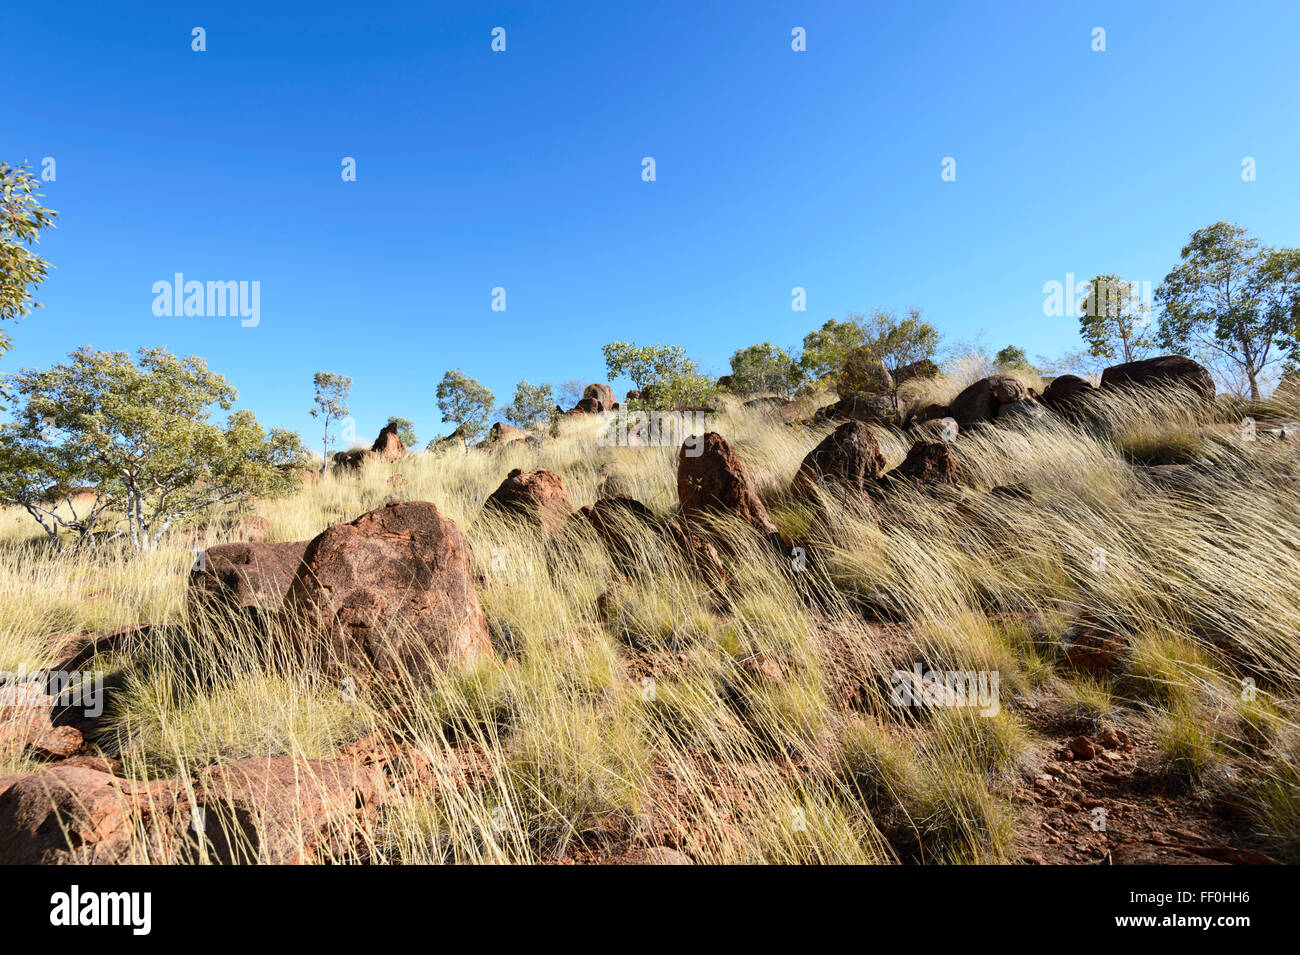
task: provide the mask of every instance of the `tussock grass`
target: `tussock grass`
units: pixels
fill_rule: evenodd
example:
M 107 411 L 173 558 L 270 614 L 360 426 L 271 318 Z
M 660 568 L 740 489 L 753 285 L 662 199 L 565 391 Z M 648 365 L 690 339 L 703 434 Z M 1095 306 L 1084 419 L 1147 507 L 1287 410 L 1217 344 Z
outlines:
M 614 567 L 600 541 L 580 527 L 549 537 L 480 508 L 512 467 L 559 472 L 575 507 L 594 502 L 610 480 L 666 521 L 675 515 L 676 447 L 605 447 L 597 422 L 572 419 L 536 447 L 430 453 L 307 484 L 293 497 L 256 503 L 275 540 L 301 540 L 395 498 L 433 501 L 466 532 L 497 657 L 409 684 L 344 690 L 337 678 L 303 667 L 280 636 L 231 620 L 186 621 L 183 598 L 193 550 L 232 534 L 233 512 L 173 531 L 157 551 L 132 560 L 111 546 L 73 557 L 50 554 L 21 514 L 0 514 L 0 670 L 52 664 L 59 636 L 152 621 L 159 637 L 132 659 L 98 661 L 119 676 L 103 746 L 137 779 L 187 773 L 248 755 L 324 758 L 371 734 L 394 741 L 420 773 L 402 777 L 372 829 L 336 855 L 336 861 L 502 863 L 595 858 L 638 845 L 672 845 L 701 862 L 981 862 L 1013 860 L 1018 821 L 1011 796 L 1039 743 L 1016 704 L 1024 696 L 1057 695 L 1067 715 L 1098 728 L 1117 714 L 1156 741 L 1171 770 L 1195 785 L 1245 753 L 1258 770 L 1247 787 L 1260 836 L 1293 856 L 1300 825 L 1294 704 L 1300 680 L 1300 514 L 1294 506 L 1300 458 L 1286 442 L 1236 440 L 1230 410 L 1169 396 L 1100 394 L 1092 421 L 971 430 L 954 445 L 964 487 L 935 494 L 903 490 L 873 511 L 829 500 L 820 511 L 786 493 L 801 459 L 831 429 L 793 429 L 763 411 L 728 404 L 710 425 L 733 442 L 780 529 L 807 548 L 808 567 L 799 573 L 747 528 L 721 521 L 710 531 L 732 577 L 724 593 L 698 578 L 664 537 L 629 524 L 627 552 Z M 898 706 L 896 671 L 997 675 L 998 708 Z M 1084 677 L 1062 670 L 1060 632 L 1081 621 L 1123 638 L 1122 666 L 1112 677 Z M 1176 487 L 1153 484 L 1141 464 L 1192 463 Z M 929 399 L 946 402 L 969 378 L 958 370 L 925 385 Z M 875 430 L 889 464 L 901 462 L 911 439 L 885 428 Z M 1009 483 L 1023 486 L 1029 498 L 988 493 Z

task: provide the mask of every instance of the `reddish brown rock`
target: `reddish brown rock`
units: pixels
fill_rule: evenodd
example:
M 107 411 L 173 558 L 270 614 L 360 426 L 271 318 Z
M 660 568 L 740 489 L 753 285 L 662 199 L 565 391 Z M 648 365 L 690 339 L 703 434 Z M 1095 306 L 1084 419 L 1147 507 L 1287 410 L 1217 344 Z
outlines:
M 330 670 L 340 666 L 389 679 L 418 679 L 440 666 L 492 655 L 485 615 L 472 584 L 467 541 L 457 525 L 428 502 L 396 502 L 372 511 L 351 522 L 330 527 L 309 543 L 284 601 L 285 618 L 300 627 L 303 645 Z
M 1102 375 L 1101 382 L 1103 388 L 1116 388 L 1128 386 L 1135 386 L 1158 390 L 1168 390 L 1170 386 L 1191 390 L 1207 400 L 1213 400 L 1216 391 L 1212 375 L 1203 365 L 1186 356 L 1170 355 L 1129 362 L 1106 368 Z
M 1041 398 L 1042 403 L 1052 410 L 1059 413 L 1079 408 L 1095 390 L 1089 381 L 1073 374 L 1066 374 L 1054 378 L 1043 391 Z
M 686 520 L 708 514 L 730 515 L 747 522 L 761 533 L 769 535 L 777 533 L 765 507 L 752 488 L 747 472 L 735 451 L 718 433 L 708 431 L 699 443 L 687 442 L 679 452 L 677 484 L 681 516 Z M 694 456 L 687 452 L 697 449 L 700 453 Z
M 526 432 L 522 429 L 503 422 L 496 422 L 490 428 L 486 444 L 502 444 L 520 438 L 526 438 Z
M 36 682 L 0 685 L 0 760 L 15 760 L 25 755 L 47 760 L 69 757 L 81 751 L 84 746 L 83 734 L 73 726 L 53 724 L 52 719 L 55 707 L 60 701 L 46 694 Z
M 963 427 L 979 422 L 994 421 L 1001 405 L 1024 400 L 1030 398 L 1029 390 L 1014 376 L 998 374 L 981 379 L 964 389 L 949 405 L 949 415 Z
M 919 487 L 957 484 L 957 465 L 949 445 L 943 442 L 917 441 L 909 451 L 904 461 L 885 476 L 886 483 L 904 482 Z
M 601 383 L 595 383 L 587 386 L 578 407 L 584 407 L 583 402 L 588 402 L 588 407 L 595 412 L 607 412 L 615 410 L 618 405 L 612 389 L 609 385 Z
M 280 865 L 344 860 L 363 834 L 371 813 L 378 807 L 384 791 L 379 773 L 352 763 L 318 760 L 300 760 L 285 756 L 272 758 L 248 758 L 202 770 L 194 782 L 194 804 L 203 809 L 203 837 L 208 854 L 224 864 L 254 863 Z
M 559 474 L 546 470 L 525 472 L 518 468 L 510 471 L 503 483 L 490 495 L 484 505 L 485 509 L 530 521 L 548 532 L 553 532 L 561 528 L 573 512 L 573 507 Z
M 371 453 L 390 461 L 395 461 L 405 457 L 407 450 L 405 445 L 397 434 L 397 425 L 389 422 L 381 431 L 370 449 Z
M 187 608 L 191 614 L 205 610 L 216 610 L 253 615 L 275 613 L 279 610 L 293 580 L 300 570 L 308 542 L 265 543 L 240 542 L 217 545 L 204 552 L 191 570 L 187 595 Z
M 791 493 L 796 496 L 810 496 L 820 489 L 847 495 L 861 495 L 866 493 L 868 485 L 874 485 L 884 472 L 886 462 L 873 433 L 867 425 L 859 421 L 850 421 L 841 425 L 813 449 L 804 459 L 792 482 Z

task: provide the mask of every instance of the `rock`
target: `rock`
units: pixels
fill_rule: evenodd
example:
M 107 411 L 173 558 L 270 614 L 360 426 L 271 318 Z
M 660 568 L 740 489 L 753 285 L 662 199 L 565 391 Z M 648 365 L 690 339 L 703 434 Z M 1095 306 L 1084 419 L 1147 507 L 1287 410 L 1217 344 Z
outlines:
M 1083 378 L 1072 374 L 1065 374 L 1055 378 L 1048 384 L 1041 397 L 1042 404 L 1056 413 L 1065 413 L 1080 409 L 1084 403 L 1095 391 L 1090 382 Z
M 376 455 L 390 461 L 395 461 L 405 457 L 407 449 L 397 433 L 397 424 L 390 423 L 383 428 L 370 449 L 371 454 Z
M 1126 648 L 1126 643 L 1122 636 L 1104 632 L 1088 625 L 1075 625 L 1066 629 L 1062 637 L 1065 648 L 1063 663 L 1065 667 L 1083 673 L 1098 675 L 1112 673 L 1118 669 L 1122 655 Z
M 361 448 L 355 448 L 350 450 L 337 452 L 333 455 L 332 459 L 335 470 L 358 472 L 371 456 L 369 449 Z
M 910 428 L 912 435 L 917 439 L 921 440 L 951 442 L 956 440 L 960 432 L 960 427 L 955 419 L 945 416 L 936 418 L 924 419 Z
M 1041 419 L 1045 416 L 1046 412 L 1042 405 L 1031 396 L 1020 400 L 999 405 L 996 414 L 996 421 L 1024 420 L 1032 421 Z
M 166 783 L 136 783 L 83 767 L 58 765 L 30 774 L 8 777 L 0 782 L 0 865 L 60 864 L 109 864 L 127 862 L 140 812 L 140 805 L 155 802 L 160 810 L 174 805 L 174 793 L 168 800 Z
M 937 364 L 929 359 L 921 359 L 909 364 L 901 366 L 893 371 L 893 379 L 897 385 L 910 380 L 928 380 L 937 377 L 940 370 Z
M 0 760 L 10 761 L 29 756 L 47 760 L 71 757 L 83 749 L 85 744 L 83 734 L 73 726 L 55 725 L 52 720 L 56 706 L 66 702 L 46 694 L 43 687 L 35 681 L 11 683 L 0 686 Z
M 455 664 L 493 655 L 485 615 L 473 586 L 467 541 L 458 526 L 429 502 L 399 502 L 368 512 L 350 523 L 331 526 L 309 543 L 284 601 L 286 620 L 299 626 L 304 646 L 331 671 L 340 666 L 389 679 L 418 679 L 444 664 Z
M 867 349 L 859 348 L 850 354 L 836 380 L 836 390 L 842 397 L 852 394 L 892 392 L 894 385 L 894 378 L 880 358 L 876 357 Z
M 618 406 L 612 389 L 609 385 L 601 383 L 593 383 L 584 388 L 583 401 L 594 401 L 594 412 L 607 412 L 615 410 Z
M 1081 760 L 1089 760 L 1098 755 L 1100 748 L 1083 736 L 1079 736 L 1069 740 L 1068 747 L 1075 757 Z
M 762 534 L 773 535 L 777 532 L 762 502 L 754 491 L 744 466 L 728 442 L 715 432 L 707 432 L 698 446 L 701 453 L 692 457 L 687 451 L 693 447 L 693 442 L 685 443 L 679 452 L 677 486 L 681 516 L 686 521 L 709 513 L 733 516 L 747 522 Z
M 394 488 L 403 488 L 407 486 L 408 482 L 405 476 L 401 474 L 392 474 L 387 480 L 387 486 Z
M 642 392 L 633 388 L 627 392 L 624 399 L 628 402 L 638 401 L 642 400 L 643 396 Z
M 1176 355 L 1168 355 L 1120 364 L 1106 369 L 1102 374 L 1101 383 L 1103 389 L 1130 386 L 1139 386 L 1161 390 L 1170 385 L 1189 389 L 1207 400 L 1213 400 L 1215 396 L 1215 387 L 1212 375 L 1204 366 L 1190 358 Z
M 795 496 L 811 496 L 819 489 L 834 490 L 841 494 L 861 496 L 866 493 L 868 484 L 874 485 L 884 472 L 886 463 L 878 443 L 869 427 L 860 421 L 853 420 L 842 424 L 813 449 L 804 459 L 792 482 L 791 493 Z
M 546 470 L 525 472 L 517 468 L 510 471 L 507 477 L 485 502 L 485 510 L 492 510 L 504 515 L 525 519 L 550 532 L 560 530 L 574 510 L 559 474 Z
M 302 558 L 308 546 L 308 541 L 271 543 L 241 542 L 217 545 L 205 551 L 190 572 L 186 607 L 191 614 L 212 609 L 254 615 L 274 613 L 279 610 L 290 585 L 302 566 Z
M 491 426 L 487 440 L 487 444 L 497 444 L 520 438 L 526 438 L 526 432 L 522 429 L 506 423 L 498 421 Z
M 1014 376 L 999 374 L 987 377 L 975 382 L 962 391 L 949 405 L 950 416 L 963 428 L 974 423 L 993 421 L 1001 405 L 1023 400 L 1029 397 L 1028 389 Z
M 919 405 L 919 399 L 912 395 L 904 393 L 899 394 L 897 408 L 892 393 L 853 393 L 845 396 L 832 405 L 819 409 L 813 421 L 851 420 L 884 424 L 888 423 L 899 424 L 915 412 Z
M 256 863 L 278 865 L 330 861 L 346 855 L 363 831 L 367 818 L 380 802 L 384 786 L 377 772 L 349 763 L 321 760 L 302 760 L 286 756 L 271 758 L 249 758 L 206 768 L 197 775 L 194 786 L 194 804 L 204 809 L 202 829 L 208 853 L 223 864 Z
M 668 541 L 675 547 L 688 567 L 700 578 L 717 586 L 725 585 L 729 577 L 715 548 L 675 522 L 660 524 L 645 504 L 624 495 L 615 495 L 600 499 L 593 505 L 583 508 L 580 513 L 595 531 L 618 569 L 624 573 L 637 563 L 638 532 L 648 532 Z
M 941 405 L 932 403 L 917 411 L 914 417 L 914 424 L 920 424 L 925 423 L 935 420 L 940 420 L 951 417 L 948 405 Z
M 630 495 L 632 491 L 632 486 L 625 474 L 616 467 L 608 463 L 601 466 L 598 472 L 600 479 L 597 485 L 597 496 L 606 497 L 622 495 Z
M 886 486 L 898 483 L 906 483 L 919 487 L 926 487 L 957 484 L 957 465 L 949 445 L 943 442 L 917 441 L 913 445 L 902 463 L 883 477 Z

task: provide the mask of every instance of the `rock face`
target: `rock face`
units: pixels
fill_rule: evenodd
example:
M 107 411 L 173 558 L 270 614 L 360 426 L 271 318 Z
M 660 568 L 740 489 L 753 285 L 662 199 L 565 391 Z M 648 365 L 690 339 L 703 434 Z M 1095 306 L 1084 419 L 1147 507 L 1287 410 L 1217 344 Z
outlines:
M 1017 379 L 1008 375 L 993 375 L 980 380 L 967 387 L 949 405 L 949 415 L 963 427 L 979 422 L 993 421 L 996 417 L 1000 406 L 1030 398 L 1029 390 Z
M 525 519 L 550 532 L 560 529 L 573 511 L 572 504 L 559 474 L 546 470 L 525 472 L 517 468 L 510 471 L 507 477 L 485 502 L 485 510 L 493 510 L 503 514 Z
M 765 507 L 752 488 L 747 472 L 733 448 L 716 432 L 708 432 L 703 437 L 700 453 L 696 456 L 687 455 L 689 445 L 685 444 L 679 452 L 677 484 L 681 516 L 686 520 L 709 513 L 730 515 L 745 521 L 767 536 L 777 533 Z
M 302 567 L 302 559 L 309 541 L 266 543 L 243 542 L 223 544 L 208 549 L 190 571 L 187 605 L 191 613 L 207 609 L 214 609 L 255 615 L 273 613 L 279 610 L 292 582 Z
M 486 619 L 472 582 L 467 541 L 457 525 L 428 502 L 397 502 L 365 514 L 350 523 L 331 526 L 309 543 L 283 604 L 287 620 L 302 627 L 303 646 L 332 670 L 339 666 L 389 678 L 409 676 L 417 679 L 444 664 L 454 664 L 492 655 Z
M 843 397 L 832 405 L 819 410 L 814 418 L 820 421 L 843 420 L 854 420 L 872 423 L 902 423 L 919 408 L 919 399 L 912 395 L 900 393 L 896 410 L 893 395 L 884 393 L 853 393 Z
M 866 493 L 868 485 L 874 485 L 884 472 L 886 463 L 871 429 L 859 421 L 850 421 L 841 425 L 812 450 L 804 459 L 792 482 L 791 491 L 794 496 L 811 496 L 820 488 L 847 495 L 859 496 Z
M 903 482 L 918 486 L 953 485 L 957 484 L 957 466 L 949 445 L 943 442 L 917 441 L 909 451 L 904 461 L 886 475 L 888 483 Z
M 1192 359 L 1182 356 L 1173 355 L 1158 357 L 1120 364 L 1106 369 L 1103 373 L 1101 383 L 1103 388 L 1113 388 L 1132 385 L 1154 388 L 1172 384 L 1193 390 L 1207 400 L 1214 400 L 1215 386 L 1209 370 Z

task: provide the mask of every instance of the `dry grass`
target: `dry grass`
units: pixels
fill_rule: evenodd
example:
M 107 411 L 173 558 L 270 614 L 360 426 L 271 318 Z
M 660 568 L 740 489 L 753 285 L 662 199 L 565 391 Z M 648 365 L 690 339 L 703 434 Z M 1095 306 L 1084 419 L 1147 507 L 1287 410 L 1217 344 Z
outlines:
M 277 540 L 299 540 L 397 498 L 433 501 L 468 533 L 497 659 L 400 689 L 401 707 L 366 690 L 350 700 L 330 681 L 297 670 L 264 635 L 227 624 L 184 628 L 184 591 L 193 548 L 223 540 L 237 515 L 176 531 L 157 552 L 132 560 L 117 552 L 61 557 L 44 550 L 23 514 L 0 515 L 0 670 L 47 665 L 56 636 L 146 621 L 176 626 L 139 659 L 108 661 L 121 674 L 107 746 L 137 778 L 192 772 L 208 764 L 249 755 L 326 756 L 372 732 L 395 735 L 428 766 L 425 778 L 387 806 L 375 831 L 339 861 L 531 862 L 595 855 L 616 846 L 669 843 L 705 862 L 978 862 L 1011 860 L 1020 822 L 1012 797 L 1035 743 L 1016 700 L 1046 693 L 1080 719 L 1098 725 L 1119 709 L 1149 728 L 1174 772 L 1195 782 L 1246 751 L 1263 768 L 1250 787 L 1259 834 L 1292 854 L 1300 831 L 1294 703 L 1300 676 L 1300 514 L 1294 506 L 1300 457 L 1284 442 L 1233 443 L 1218 409 L 1146 397 L 1106 400 L 1099 424 L 1087 431 L 1055 421 L 964 435 L 954 447 L 967 488 L 946 497 L 900 494 L 881 521 L 833 504 L 823 520 L 785 494 L 802 457 L 823 436 L 732 406 L 712 426 L 733 442 L 781 529 L 805 542 L 813 561 L 804 575 L 775 560 L 743 528 L 723 527 L 733 579 L 726 603 L 694 579 L 674 551 L 648 536 L 638 539 L 637 574 L 615 580 L 601 545 L 580 535 L 555 542 L 479 513 L 482 503 L 512 467 L 558 471 L 576 507 L 594 501 L 606 477 L 665 517 L 675 508 L 676 447 L 604 448 L 593 422 L 566 421 L 564 435 L 532 449 L 415 456 L 255 505 Z M 922 660 L 927 670 L 997 674 L 999 710 L 893 706 L 891 675 Z M 1089 680 L 1058 672 L 1062 625 L 1086 618 L 1128 639 L 1119 673 Z M 1195 459 L 1208 465 L 1174 490 L 1154 488 L 1133 465 Z M 893 466 L 908 449 L 903 435 L 880 431 L 881 446 Z M 958 373 L 931 384 L 942 401 L 966 382 Z M 987 495 L 992 486 L 1024 484 L 1033 499 Z M 865 621 L 884 607 L 895 624 L 887 632 Z M 754 661 L 775 661 L 781 678 L 765 678 Z

